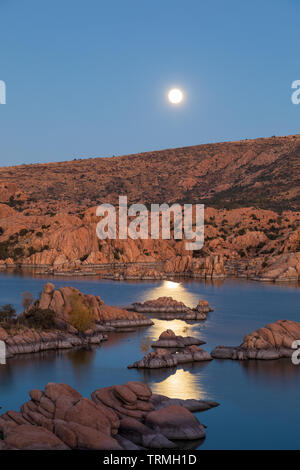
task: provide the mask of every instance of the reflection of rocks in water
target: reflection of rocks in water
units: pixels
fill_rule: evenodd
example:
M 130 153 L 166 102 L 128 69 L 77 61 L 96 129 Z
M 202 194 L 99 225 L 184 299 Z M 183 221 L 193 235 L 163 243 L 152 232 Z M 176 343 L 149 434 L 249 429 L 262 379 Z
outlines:
M 150 328 L 150 332 L 153 340 L 156 340 L 164 330 L 172 329 L 176 335 L 187 336 L 187 335 L 191 336 L 195 336 L 197 337 L 201 336 L 201 332 L 200 328 L 203 328 L 203 326 L 200 322 L 194 323 L 189 322 L 177 319 L 175 320 L 163 320 L 159 318 L 154 321 L 154 325 Z M 151 315 L 151 319 L 152 317 L 158 318 L 154 315 Z
M 121 343 L 126 340 L 131 340 L 135 338 L 142 338 L 146 331 L 147 332 L 149 327 L 143 328 L 145 327 L 140 327 L 137 329 L 132 331 L 126 330 L 128 331 L 121 331 L 113 332 L 109 333 L 106 341 L 100 345 L 102 346 L 100 347 L 108 348 L 113 347 L 120 344 Z
M 293 365 L 290 359 L 277 359 L 279 360 L 261 361 L 242 361 L 238 363 L 242 368 L 244 372 L 256 379 L 264 381 L 283 382 L 292 378 L 300 378 L 300 366 Z
M 149 385 L 153 392 L 159 394 L 166 395 L 172 398 L 179 398 L 186 399 L 190 398 L 199 399 L 204 399 L 208 398 L 207 392 L 203 389 L 203 385 L 201 382 L 201 376 L 198 375 L 204 370 L 208 363 L 197 363 L 186 366 L 180 366 L 179 368 L 167 369 L 137 369 L 142 376 L 141 380 Z
M 97 348 L 96 346 L 92 346 L 92 347 L 85 349 L 80 348 L 71 350 L 52 350 L 41 352 L 14 356 L 14 357 L 7 360 L 5 367 L 0 367 L 0 379 L 4 381 L 9 377 L 14 375 L 17 369 L 27 369 L 32 370 L 35 363 L 37 364 L 42 362 L 44 367 L 46 368 L 48 364 L 51 365 L 55 364 L 55 361 L 62 359 L 70 359 L 73 364 L 74 365 L 85 362 L 85 365 L 92 362 Z M 81 359 L 82 356 L 85 359 Z
M 75 369 L 83 367 L 86 369 L 86 365 L 87 366 L 94 360 L 96 353 L 96 348 L 92 347 L 86 349 L 74 350 L 69 352 L 68 358 L 72 364 Z
M 177 282 L 169 281 L 165 280 L 157 286 L 153 287 L 153 289 L 148 290 L 145 294 L 140 301 L 143 302 L 154 299 L 158 297 L 166 297 L 171 295 L 176 301 L 182 302 L 187 306 L 191 307 L 197 304 L 198 299 L 198 295 L 190 292 L 185 287 L 181 282 Z

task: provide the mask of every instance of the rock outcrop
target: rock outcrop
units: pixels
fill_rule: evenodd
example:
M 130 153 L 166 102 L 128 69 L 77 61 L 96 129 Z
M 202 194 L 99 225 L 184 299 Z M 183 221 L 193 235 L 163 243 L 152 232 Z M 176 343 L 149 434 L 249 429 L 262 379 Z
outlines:
M 249 335 L 246 335 L 241 345 L 237 347 L 219 346 L 214 349 L 211 353 L 211 357 L 218 359 L 229 359 L 238 360 L 257 359 L 268 360 L 291 357 L 295 350 L 293 347 L 293 342 L 300 339 L 300 323 L 287 320 L 280 320 L 256 331 Z
M 86 307 L 90 312 L 94 321 L 98 324 L 108 326 L 118 327 L 135 326 L 143 326 L 152 325 L 153 323 L 150 319 L 140 313 L 132 312 L 116 307 L 105 305 L 102 299 L 98 296 L 83 293 L 73 287 L 63 287 L 55 290 L 55 286 L 51 283 L 47 283 L 45 286 L 40 298 L 35 305 L 42 309 L 50 309 L 54 311 L 57 319 L 68 324 L 70 321 L 70 314 L 72 310 L 72 299 L 75 297 L 80 298 L 82 305 Z
M 300 280 L 300 251 L 295 253 L 288 253 L 280 255 L 271 259 L 267 262 L 265 267 L 260 270 L 257 274 L 256 278 L 262 281 L 281 282 L 285 282 L 296 281 Z
M 213 360 L 212 359 L 211 355 L 201 348 L 195 345 L 186 347 L 178 352 L 171 352 L 166 349 L 162 349 L 158 348 L 153 352 L 151 352 L 144 356 L 144 358 L 139 361 L 137 361 L 133 364 L 128 366 L 128 368 L 149 369 L 167 368 L 176 367 L 181 364 L 188 363 L 207 361 Z
M 9 358 L 17 354 L 40 352 L 53 349 L 64 349 L 85 347 L 98 344 L 107 339 L 106 333 L 110 331 L 147 326 L 153 324 L 152 320 L 142 314 L 106 305 L 99 296 L 87 295 L 72 287 L 65 287 L 55 290 L 55 286 L 51 283 L 46 283 L 41 295 L 18 319 L 25 319 L 37 308 L 41 315 L 45 312 L 52 311 L 54 324 L 53 328 L 43 330 L 40 326 L 35 327 L 19 326 L 10 330 L 6 330 L 0 327 L 0 339 L 6 343 L 6 357 Z M 74 298 L 77 303 L 77 309 L 82 312 L 84 308 L 90 317 L 90 326 L 84 331 L 80 330 L 78 325 L 72 320 L 72 314 L 74 307 Z
M 186 400 L 172 399 L 159 395 L 152 395 L 152 391 L 147 385 L 137 382 L 128 382 L 124 385 L 120 385 L 99 389 L 92 393 L 92 399 L 86 398 L 70 386 L 63 384 L 50 383 L 46 386 L 44 391 L 35 389 L 30 391 L 30 400 L 22 406 L 20 412 L 10 411 L 3 414 L 0 419 L 0 450 L 65 450 L 70 449 L 111 450 L 165 449 L 178 447 L 175 441 L 182 440 L 191 441 L 205 438 L 205 428 L 194 416 L 191 411 L 202 411 L 218 405 L 214 402 L 198 400 Z
M 152 348 L 174 348 L 176 349 L 185 348 L 188 346 L 205 344 L 205 342 L 197 338 L 188 336 L 186 337 L 175 335 L 174 331 L 169 329 L 163 332 L 162 332 L 158 340 L 152 343 Z
M 16 355 L 41 352 L 49 350 L 80 348 L 99 344 L 107 339 L 107 335 L 96 328 L 94 330 L 79 334 L 79 332 L 74 329 L 74 333 L 58 330 L 44 331 L 40 331 L 33 329 L 20 330 L 15 334 L 9 334 L 0 327 L 0 340 L 4 341 L 6 345 L 6 358 L 10 358 Z
M 197 306 L 194 308 L 190 308 L 186 306 L 183 302 L 177 301 L 171 297 L 159 297 L 159 298 L 152 300 L 145 301 L 144 303 L 136 302 L 129 306 L 128 309 L 141 313 L 148 313 L 159 314 L 160 317 L 164 319 L 172 319 L 197 320 L 205 320 L 209 312 L 213 311 L 208 302 L 205 300 L 200 299 Z

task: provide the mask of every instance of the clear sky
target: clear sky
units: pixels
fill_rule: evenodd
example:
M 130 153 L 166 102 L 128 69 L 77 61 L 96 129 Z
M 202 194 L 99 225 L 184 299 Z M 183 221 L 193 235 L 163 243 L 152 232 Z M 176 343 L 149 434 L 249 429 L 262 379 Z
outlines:
M 292 0 L 28 0 L 0 0 L 0 79 L 7 83 L 7 105 L 0 105 L 0 165 L 67 160 L 81 157 L 118 155 L 219 141 L 300 133 L 300 107 L 291 103 L 291 83 L 300 78 L 299 38 L 300 34 L 300 0 Z M 185 94 L 185 101 L 180 107 L 168 104 L 165 93 L 173 86 L 181 87 Z

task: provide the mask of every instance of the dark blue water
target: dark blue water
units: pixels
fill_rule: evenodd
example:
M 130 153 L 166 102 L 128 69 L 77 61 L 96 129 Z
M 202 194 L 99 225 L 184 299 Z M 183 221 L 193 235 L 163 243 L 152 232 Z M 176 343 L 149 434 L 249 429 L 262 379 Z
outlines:
M 49 278 L 56 286 L 71 285 L 87 293 L 100 295 L 106 303 L 114 305 L 126 305 L 134 301 L 155 298 L 162 295 L 169 295 L 193 307 L 200 298 L 208 300 L 215 310 L 205 322 L 187 324 L 181 320 L 166 321 L 155 319 L 155 325 L 135 332 L 112 334 L 107 342 L 91 351 L 68 351 L 18 356 L 0 367 L 0 403 L 4 410 L 17 409 L 28 399 L 28 391 L 32 388 L 43 388 L 48 381 L 67 382 L 87 397 L 96 388 L 124 382 L 128 380 L 140 380 L 148 383 L 155 392 L 173 397 L 194 398 L 205 398 L 218 401 L 221 405 L 217 408 L 198 414 L 198 418 L 207 426 L 207 437 L 201 448 L 206 449 L 299 449 L 298 427 L 300 420 L 299 396 L 300 384 L 300 366 L 293 366 L 289 360 L 236 362 L 216 360 L 204 364 L 190 365 L 173 370 L 147 371 L 128 370 L 127 365 L 142 357 L 144 353 L 141 348 L 147 338 L 156 339 L 164 329 L 171 328 L 178 334 L 190 334 L 204 339 L 207 343 L 204 347 L 209 351 L 217 345 L 239 345 L 245 334 L 278 319 L 300 320 L 300 291 L 297 285 L 276 285 L 234 280 L 222 282 L 208 283 L 197 281 L 170 282 L 164 281 L 135 283 L 104 281 L 94 278 Z M 45 277 L 2 274 L 0 278 L 0 304 L 12 303 L 21 311 L 21 292 L 28 290 L 37 296 L 46 281 Z

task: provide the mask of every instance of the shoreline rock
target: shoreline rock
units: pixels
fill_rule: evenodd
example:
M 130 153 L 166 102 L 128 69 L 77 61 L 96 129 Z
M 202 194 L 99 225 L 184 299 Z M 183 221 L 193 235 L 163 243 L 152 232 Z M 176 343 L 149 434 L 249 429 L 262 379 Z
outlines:
M 184 255 L 174 256 L 165 261 L 158 259 L 150 261 L 127 261 L 117 262 L 95 261 L 92 256 L 90 262 L 77 260 L 58 264 L 47 263 L 47 257 L 39 263 L 17 263 L 11 258 L 0 260 L 0 271 L 9 271 L 15 269 L 24 270 L 29 269 L 38 270 L 38 274 L 46 274 L 56 276 L 99 276 L 103 279 L 111 279 L 116 281 L 131 280 L 162 280 L 179 277 L 186 278 L 212 280 L 222 280 L 230 278 L 243 279 L 264 282 L 300 282 L 300 253 L 295 251 L 297 242 L 297 231 L 289 237 L 293 240 L 293 251 L 272 255 L 268 257 L 260 255 L 256 257 L 243 258 L 233 257 L 226 258 L 222 255 L 212 255 L 197 259 Z
M 2 328 L 0 328 L 0 339 L 6 343 L 6 358 L 10 358 L 20 354 L 26 354 L 54 350 L 77 348 L 81 348 L 99 344 L 103 341 L 107 340 L 107 335 L 97 331 L 84 334 L 73 334 L 56 330 L 44 331 L 29 330 L 13 335 L 2 334 Z
M 279 320 L 255 331 L 249 335 L 245 336 L 242 344 L 238 347 L 220 346 L 216 347 L 211 353 L 211 356 L 216 359 L 249 360 L 253 359 L 260 360 L 271 360 L 283 358 L 290 358 L 295 350 L 291 347 L 295 340 L 300 340 L 300 323 L 287 320 Z

